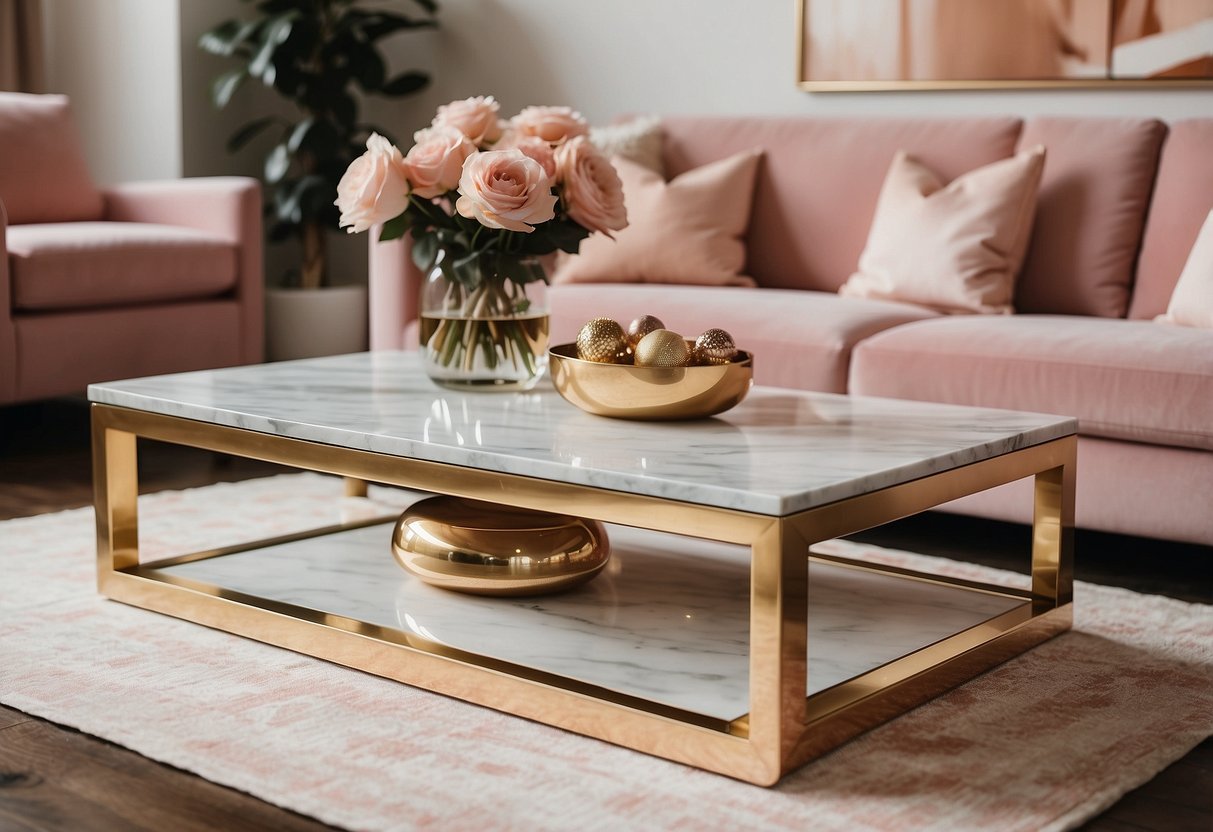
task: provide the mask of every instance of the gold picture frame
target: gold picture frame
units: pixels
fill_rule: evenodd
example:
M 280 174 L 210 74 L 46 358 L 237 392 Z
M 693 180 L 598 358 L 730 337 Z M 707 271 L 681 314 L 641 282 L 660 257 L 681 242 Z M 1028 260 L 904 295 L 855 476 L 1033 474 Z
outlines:
M 983 0 L 979 4 L 968 0 L 796 0 L 797 60 L 797 85 L 808 92 L 859 91 L 1097 88 L 1207 88 L 1213 85 L 1213 0 Z

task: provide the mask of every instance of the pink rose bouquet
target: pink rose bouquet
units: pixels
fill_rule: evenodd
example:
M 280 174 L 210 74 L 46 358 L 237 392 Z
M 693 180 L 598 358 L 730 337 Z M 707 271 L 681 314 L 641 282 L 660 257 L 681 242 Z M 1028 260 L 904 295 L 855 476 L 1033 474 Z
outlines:
M 536 381 L 546 365 L 548 323 L 538 284 L 548 279 L 538 257 L 560 250 L 575 254 L 588 234 L 618 232 L 628 224 L 620 180 L 610 161 L 589 141 L 587 121 L 569 107 L 531 106 L 508 121 L 498 118 L 499 104 L 491 97 L 480 96 L 440 106 L 430 126 L 415 133 L 413 146 L 405 154 L 377 133 L 369 138 L 366 153 L 350 165 L 339 185 L 336 203 L 341 211 L 340 226 L 354 233 L 382 223 L 381 241 L 411 234 L 413 260 L 428 278 L 422 292 L 421 337 L 427 372 L 439 383 L 510 384 L 524 390 Z
M 544 276 L 523 273 L 520 267 L 496 262 L 497 269 L 484 270 L 483 257 L 516 261 L 561 250 L 575 254 L 584 238 L 597 231 L 608 235 L 627 226 L 621 183 L 611 163 L 587 140 L 588 126 L 580 114 L 567 107 L 531 106 L 508 121 L 498 118 L 499 104 L 490 96 L 480 96 L 440 106 L 430 126 L 414 134 L 415 144 L 404 154 L 379 135 L 371 135 L 366 154 L 351 164 L 338 188 L 337 206 L 341 209 L 340 225 L 355 233 L 382 222 L 381 241 L 412 234 L 414 261 L 425 272 L 437 265 L 451 278 L 473 290 L 486 272 L 505 271 L 517 284 Z

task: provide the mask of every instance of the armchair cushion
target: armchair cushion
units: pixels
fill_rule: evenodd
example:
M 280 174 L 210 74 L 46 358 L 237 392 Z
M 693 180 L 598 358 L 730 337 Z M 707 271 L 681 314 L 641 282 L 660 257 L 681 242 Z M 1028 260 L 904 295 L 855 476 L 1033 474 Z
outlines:
M 77 222 L 9 226 L 7 238 L 13 308 L 23 310 L 87 308 L 210 297 L 224 293 L 234 286 L 237 274 L 237 251 L 234 243 L 207 232 L 164 225 L 121 222 Z
M 67 97 L 60 95 L 34 95 L 18 93 L 0 93 L 0 191 L 0 199 L 4 204 L 11 224 L 100 219 L 102 212 L 102 197 L 89 175 L 77 132 L 72 122 Z

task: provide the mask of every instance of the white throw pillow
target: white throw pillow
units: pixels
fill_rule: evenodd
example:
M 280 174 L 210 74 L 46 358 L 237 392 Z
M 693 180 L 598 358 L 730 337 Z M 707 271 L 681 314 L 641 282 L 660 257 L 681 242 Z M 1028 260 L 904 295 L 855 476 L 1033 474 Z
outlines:
M 655 116 L 643 116 L 621 124 L 590 128 L 590 141 L 608 157 L 621 156 L 659 174 L 665 179 L 663 152 L 663 136 L 660 119 Z
M 1154 320 L 1192 327 L 1213 328 L 1213 211 L 1210 211 L 1203 224 L 1171 296 L 1166 313 Z

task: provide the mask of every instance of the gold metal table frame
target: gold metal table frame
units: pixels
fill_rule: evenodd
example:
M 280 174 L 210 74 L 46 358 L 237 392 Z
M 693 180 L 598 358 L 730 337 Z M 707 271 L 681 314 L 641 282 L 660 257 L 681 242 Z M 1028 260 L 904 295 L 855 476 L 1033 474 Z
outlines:
M 753 783 L 772 786 L 784 774 L 869 729 L 1070 628 L 1072 616 L 1072 542 L 1076 439 L 1072 435 L 866 494 L 781 517 L 725 509 L 351 449 L 102 404 L 91 405 L 99 591 L 111 599 L 160 612 Z M 365 483 L 373 482 L 541 510 L 559 503 L 562 511 L 605 522 L 751 546 L 749 714 L 730 722 L 716 721 L 579 681 L 434 644 L 412 634 L 174 578 L 139 564 L 136 438 L 163 441 L 347 477 L 347 493 L 365 493 Z M 826 558 L 858 568 L 992 591 L 1025 601 L 1015 609 L 815 695 L 806 696 L 809 546 L 908 516 L 963 496 L 1030 476 L 1035 478 L 1029 592 L 922 575 L 836 558 Z M 177 557 L 174 562 L 220 556 L 283 541 L 278 539 Z

